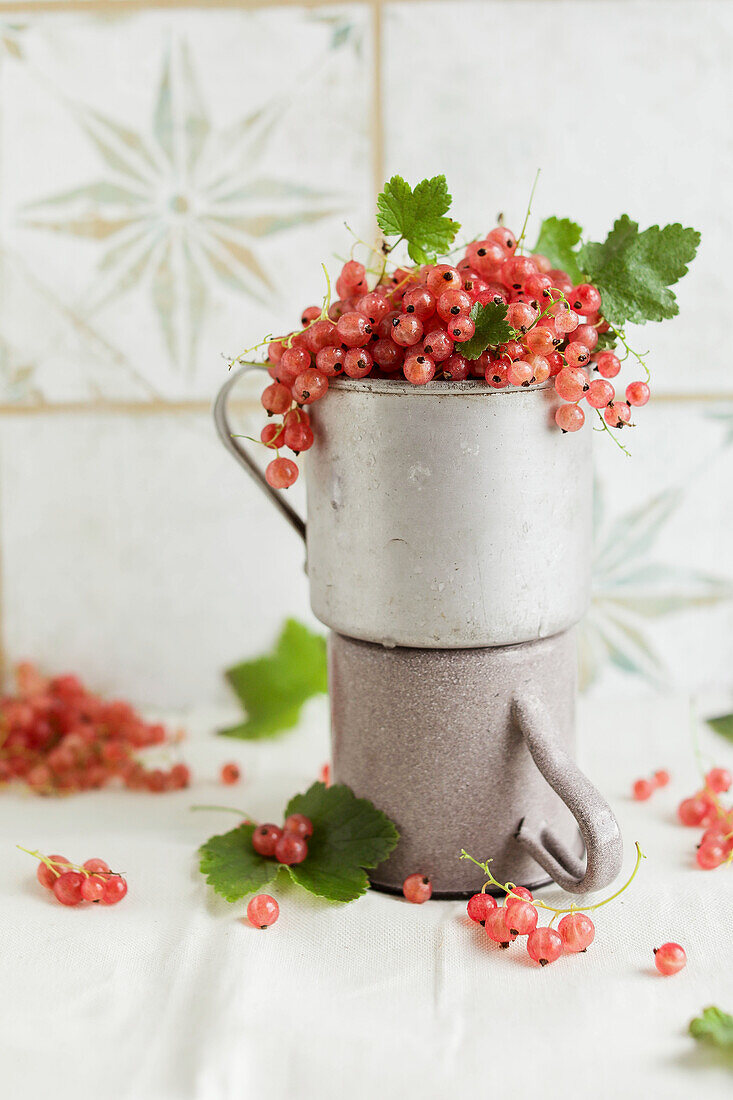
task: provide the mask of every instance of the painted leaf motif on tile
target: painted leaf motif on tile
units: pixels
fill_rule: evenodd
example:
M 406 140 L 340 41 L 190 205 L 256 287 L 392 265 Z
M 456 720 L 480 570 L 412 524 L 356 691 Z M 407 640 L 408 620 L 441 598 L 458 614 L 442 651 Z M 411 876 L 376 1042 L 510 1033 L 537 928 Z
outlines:
M 277 97 L 225 127 L 215 126 L 202 94 L 186 40 L 177 40 L 162 60 L 159 81 L 148 124 L 138 129 L 82 103 L 71 103 L 72 115 L 99 158 L 98 177 L 26 205 L 24 223 L 35 229 L 90 239 L 98 244 L 97 275 L 84 301 L 90 317 L 138 287 L 148 294 L 157 316 L 171 362 L 190 374 L 194 367 L 202 327 L 217 284 L 259 301 L 272 292 L 274 283 L 257 243 L 296 226 L 331 216 L 340 204 L 338 196 L 269 175 L 260 162 L 277 137 L 278 120 L 288 103 Z

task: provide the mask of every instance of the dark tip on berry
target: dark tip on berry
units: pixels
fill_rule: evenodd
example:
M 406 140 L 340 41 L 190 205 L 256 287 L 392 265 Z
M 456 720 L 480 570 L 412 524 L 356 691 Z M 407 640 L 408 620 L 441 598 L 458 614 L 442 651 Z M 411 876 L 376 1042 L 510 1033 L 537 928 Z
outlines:
M 365 330 L 367 333 L 371 333 L 372 331 L 371 325 L 368 322 L 366 326 L 365 325 Z
M 451 281 L 452 279 L 452 275 L 450 271 L 447 271 L 443 273 L 443 277 L 445 281 Z
M 516 283 L 514 284 L 513 285 L 513 289 L 517 290 L 521 289 L 521 285 L 520 283 Z
M 485 927 L 485 920 L 480 920 L 479 923 L 482 927 Z
M 513 244 L 513 243 L 512 239 L 508 237 L 506 240 L 506 244 L 507 248 L 511 248 Z
M 655 955 L 657 954 L 659 949 L 655 948 L 653 950 L 653 954 Z
M 455 316 L 457 316 L 460 312 L 460 307 L 456 306 L 455 306 L 451 308 L 450 312 Z
M 410 305 L 408 305 L 405 310 L 406 313 L 413 313 L 414 311 L 414 306 Z
M 539 964 L 543 967 L 547 965 L 548 964 L 548 960 L 542 958 L 538 960 Z
M 486 249 L 484 248 L 479 248 L 477 251 L 477 255 L 480 256 L 485 256 L 486 254 Z
M 495 375 L 494 375 L 492 379 L 494 382 L 499 383 L 501 380 L 501 376 Z
M 421 355 L 417 355 L 416 359 L 418 363 L 424 363 L 425 361 L 425 357 Z
M 589 390 L 589 385 L 590 384 L 586 383 L 583 386 L 583 392 L 587 392 L 588 388 Z
M 563 429 L 561 429 L 562 434 L 567 434 L 567 430 Z
M 423 885 L 428 885 L 430 884 L 430 880 L 427 876 L 423 876 L 422 881 Z
M 573 308 L 576 310 L 580 310 L 583 304 L 579 301 L 577 301 L 573 304 Z
M 514 936 L 518 936 L 519 934 L 518 930 L 514 929 L 510 929 L 510 933 Z
M 509 942 L 503 942 L 498 945 L 502 949 L 506 949 L 510 946 Z

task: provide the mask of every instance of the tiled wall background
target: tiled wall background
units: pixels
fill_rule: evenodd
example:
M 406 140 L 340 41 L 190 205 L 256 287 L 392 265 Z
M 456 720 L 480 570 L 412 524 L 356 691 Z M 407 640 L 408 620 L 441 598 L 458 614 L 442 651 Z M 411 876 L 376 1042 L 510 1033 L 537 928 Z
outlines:
M 619 715 L 634 692 L 682 687 L 708 700 L 733 690 L 733 396 L 727 349 L 733 150 L 725 119 L 733 94 L 733 5 L 725 0 L 466 0 L 348 3 L 31 0 L 0 4 L 0 550 L 2 573 L 2 643 L 6 663 L 30 654 L 51 668 L 76 667 L 103 690 L 126 692 L 142 704 L 183 707 L 219 700 L 223 665 L 265 647 L 285 614 L 309 617 L 301 546 L 216 442 L 208 405 L 227 372 L 223 357 L 285 323 L 322 294 L 321 259 L 345 251 L 344 219 L 361 235 L 370 234 L 374 189 L 395 170 L 413 180 L 445 170 L 465 229 L 477 232 L 504 210 L 509 225 L 521 223 L 535 169 L 543 168 L 534 216 L 571 215 L 597 237 L 625 210 L 643 223 L 676 220 L 701 228 L 704 241 L 692 273 L 680 290 L 681 318 L 634 333 L 637 346 L 650 349 L 656 398 L 628 440 L 633 459 L 597 437 L 598 525 L 595 603 L 583 633 L 583 679 Z M 255 398 L 245 394 L 244 415 L 254 424 Z

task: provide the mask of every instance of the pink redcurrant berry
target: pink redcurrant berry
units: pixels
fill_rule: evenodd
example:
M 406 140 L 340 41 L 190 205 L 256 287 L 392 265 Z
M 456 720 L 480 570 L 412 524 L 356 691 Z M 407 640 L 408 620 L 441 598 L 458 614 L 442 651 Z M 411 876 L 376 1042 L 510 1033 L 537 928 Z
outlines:
M 302 863 L 306 858 L 308 854 L 308 846 L 306 840 L 299 836 L 291 833 L 284 833 L 276 842 L 274 852 L 275 857 L 278 862 L 289 866 Z
M 306 839 L 313 834 L 313 825 L 310 819 L 306 816 L 300 813 L 293 813 L 285 820 L 283 828 L 284 833 L 294 835 Z
M 275 923 L 279 915 L 279 905 L 274 898 L 266 894 L 260 894 L 253 897 L 249 902 L 247 908 L 247 918 L 254 927 L 261 929 L 265 929 Z
M 634 799 L 640 801 L 644 801 L 649 799 L 653 793 L 655 788 L 653 783 L 646 779 L 640 779 L 634 782 L 632 790 Z
M 491 895 L 485 892 L 481 892 L 472 896 L 469 900 L 467 906 L 467 912 L 470 919 L 475 922 L 483 925 L 489 912 L 497 908 L 497 903 L 495 898 Z
M 660 769 L 654 773 L 653 779 L 656 786 L 661 788 L 667 786 L 670 781 L 670 773 L 665 769 Z
M 574 912 L 563 917 L 558 924 L 558 932 L 562 938 L 564 950 L 570 953 L 577 953 L 584 952 L 594 939 L 595 929 L 593 922 L 587 915 L 579 912 Z
M 528 935 L 537 927 L 538 913 L 534 904 L 528 901 L 516 900 L 513 905 L 504 908 L 504 921 L 508 929 L 515 935 Z
M 654 949 L 654 959 L 655 965 L 660 974 L 665 976 L 669 976 L 677 973 L 685 967 L 687 959 L 684 949 L 678 944 L 669 942 L 664 944 L 660 947 Z
M 419 873 L 415 873 L 408 876 L 403 883 L 403 894 L 406 900 L 415 904 L 421 904 L 429 900 L 432 894 L 432 884 L 430 878 Z
M 576 404 L 563 404 L 557 410 L 555 414 L 555 419 L 557 424 L 563 432 L 574 432 L 579 430 L 583 425 L 585 421 L 585 415 L 582 409 Z
M 727 856 L 727 846 L 722 843 L 712 840 L 702 842 L 696 852 L 696 861 L 699 867 L 706 870 L 710 870 L 715 869 L 723 863 Z
M 80 890 L 81 898 L 86 901 L 94 903 L 101 902 L 105 894 L 105 889 L 106 885 L 105 880 L 101 875 L 92 874 L 85 878 L 81 885 Z
M 240 770 L 237 764 L 232 762 L 222 765 L 220 772 L 220 778 L 222 783 L 226 785 L 232 785 L 237 783 L 240 778 Z
M 126 880 L 121 875 L 111 875 L 106 878 L 104 892 L 101 900 L 104 905 L 112 905 L 116 904 L 124 898 L 127 892 L 128 888 Z
M 527 949 L 529 956 L 543 967 L 555 961 L 561 956 L 563 949 L 563 940 L 559 933 L 553 929 L 546 927 L 541 927 L 536 929 L 528 936 Z
M 252 847 L 258 854 L 264 857 L 270 857 L 274 856 L 276 843 L 283 835 L 283 830 L 278 826 L 271 823 L 266 823 L 256 827 L 252 835 Z
M 68 871 L 61 874 L 55 881 L 52 888 L 57 899 L 62 904 L 68 906 L 74 906 L 79 904 L 81 900 L 81 887 L 85 877 L 82 873 L 74 871 Z
M 715 793 L 724 793 L 728 791 L 733 783 L 733 778 L 730 771 L 724 768 L 713 768 L 706 774 L 706 785 L 709 790 Z
M 484 925 L 489 938 L 498 943 L 500 947 L 507 948 L 517 937 L 507 926 L 505 922 L 505 909 L 499 907 L 487 911 L 484 921 Z
M 45 857 L 54 864 L 55 870 L 43 862 L 39 862 L 36 873 L 38 882 L 46 888 L 52 890 L 56 881 L 63 869 L 63 865 L 69 865 L 69 861 L 65 857 L 55 854 Z

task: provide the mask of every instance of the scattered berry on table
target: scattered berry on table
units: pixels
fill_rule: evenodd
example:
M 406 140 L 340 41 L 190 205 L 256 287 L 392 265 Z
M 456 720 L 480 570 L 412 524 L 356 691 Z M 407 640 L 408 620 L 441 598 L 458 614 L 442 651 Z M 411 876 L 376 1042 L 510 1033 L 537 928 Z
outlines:
M 403 894 L 406 900 L 414 904 L 421 904 L 429 900 L 432 894 L 432 884 L 430 878 L 419 873 L 415 873 L 408 876 L 403 883 Z
M 249 902 L 247 908 L 247 918 L 254 927 L 265 930 L 277 921 L 279 914 L 279 906 L 277 902 L 272 896 L 265 894 L 260 894 L 253 897 Z
M 233 785 L 239 782 L 241 775 L 240 768 L 236 763 L 228 762 L 221 767 L 220 776 L 221 782 L 226 785 Z
M 660 974 L 667 976 L 674 975 L 683 969 L 686 965 L 687 960 L 685 951 L 682 946 L 676 943 L 669 942 L 664 944 L 660 947 L 654 949 L 654 959 L 655 965 Z
M 634 782 L 632 790 L 634 799 L 638 801 L 645 801 L 649 799 L 654 792 L 655 788 L 654 784 L 650 780 L 642 778 Z

